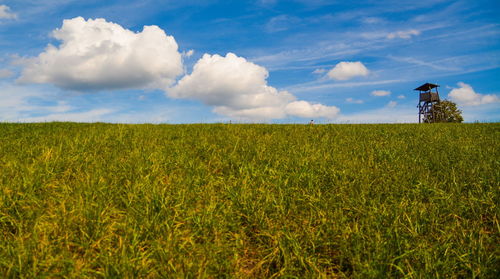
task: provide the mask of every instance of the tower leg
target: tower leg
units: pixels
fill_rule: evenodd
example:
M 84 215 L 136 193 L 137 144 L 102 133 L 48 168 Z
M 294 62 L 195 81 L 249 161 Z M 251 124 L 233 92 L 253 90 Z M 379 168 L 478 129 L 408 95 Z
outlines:
M 419 125 L 421 122 L 421 107 L 420 102 L 418 107 L 419 111 Z

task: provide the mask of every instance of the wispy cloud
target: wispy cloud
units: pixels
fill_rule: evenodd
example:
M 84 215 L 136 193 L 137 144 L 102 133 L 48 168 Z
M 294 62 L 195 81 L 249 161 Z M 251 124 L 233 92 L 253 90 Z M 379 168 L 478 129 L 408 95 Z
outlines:
M 42 114 L 66 111 L 70 110 L 71 108 L 65 101 L 57 101 L 56 94 L 48 90 L 41 90 L 37 88 L 12 85 L 6 82 L 2 82 L 0 85 L 0 121 L 17 121 L 27 116 L 34 114 Z
M 278 1 L 279 0 L 257 0 L 257 4 L 264 6 L 271 6 L 275 5 Z
M 385 36 L 389 39 L 399 38 L 404 39 L 409 39 L 413 36 L 417 36 L 420 35 L 421 32 L 415 29 L 410 29 L 412 30 L 400 31 L 392 32 L 386 35 L 388 36 Z
M 347 97 L 345 101 L 348 103 L 355 104 L 362 104 L 365 102 L 362 100 L 356 99 L 349 97 L 348 99 Z
M 403 62 L 420 66 L 422 66 L 442 71 L 458 71 L 462 69 L 458 67 L 448 67 L 440 65 L 435 63 L 423 61 L 412 57 L 397 57 L 389 55 L 388 58 L 392 59 L 399 62 Z
M 74 112 L 56 113 L 44 115 L 43 116 L 31 117 L 22 118 L 17 121 L 22 122 L 39 122 L 60 121 L 83 122 L 96 122 L 105 120 L 104 116 L 111 114 L 113 110 L 103 108 L 105 109 L 92 109 L 87 111 L 79 112 Z
M 0 69 L 0 79 L 3 79 L 12 77 L 14 74 L 13 72 L 7 69 Z
M 265 26 L 265 30 L 268 32 L 272 33 L 276 32 L 285 31 L 289 29 L 290 28 L 294 27 L 301 22 L 301 19 L 297 17 L 288 15 L 281 15 L 273 17 L 267 22 Z
M 316 74 L 323 74 L 327 72 L 327 70 L 323 68 L 320 68 L 316 69 L 311 73 Z
M 477 121 L 492 122 L 498 122 L 500 119 L 500 111 L 499 107 L 497 103 L 490 103 L 492 104 L 487 104 L 479 106 L 468 106 L 460 108 L 463 112 L 462 115 L 465 122 L 473 122 Z
M 286 87 L 286 90 L 289 90 L 290 92 L 299 93 L 309 92 L 322 90 L 336 88 L 348 88 L 366 86 L 379 85 L 386 84 L 399 83 L 407 80 L 400 80 L 394 79 L 392 80 L 381 80 L 371 81 L 353 82 L 331 83 L 326 83 L 316 82 L 299 84 L 292 86 Z
M 376 91 L 372 91 L 371 94 L 373 96 L 381 97 L 384 96 L 388 96 L 392 93 L 390 91 L 384 90 L 374 90 Z
M 389 101 L 386 106 L 390 108 L 392 108 L 396 107 L 398 103 L 395 101 Z
M 349 47 L 349 45 L 344 43 L 337 43 L 326 46 L 319 46 L 311 48 L 299 48 L 277 52 L 260 56 L 254 56 L 249 58 L 251 61 L 262 64 L 271 70 L 279 70 L 297 66 L 296 64 L 299 63 L 302 65 L 310 63 L 319 62 L 326 60 L 347 57 L 351 56 L 362 51 L 362 49 L 358 49 L 355 47 Z M 317 67 L 316 65 L 311 67 Z

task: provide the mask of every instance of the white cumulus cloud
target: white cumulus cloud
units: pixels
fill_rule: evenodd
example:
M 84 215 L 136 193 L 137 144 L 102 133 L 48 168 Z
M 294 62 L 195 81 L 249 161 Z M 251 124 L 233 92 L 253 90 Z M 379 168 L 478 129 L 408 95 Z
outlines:
M 381 96 L 388 96 L 392 93 L 390 91 L 384 90 L 376 90 L 371 92 L 371 95 L 380 97 Z
M 421 32 L 417 30 L 413 29 L 410 30 L 393 32 L 389 33 L 386 37 L 389 39 L 400 38 L 405 39 L 409 39 L 413 36 L 417 36 L 420 35 Z
M 295 101 L 286 105 L 285 110 L 287 114 L 296 116 L 304 118 L 311 118 L 320 117 L 330 119 L 332 119 L 336 117 L 340 111 L 337 107 L 333 106 L 327 106 L 320 104 L 312 104 L 306 101 Z
M 334 112 L 339 110 L 335 107 L 331 107 L 318 104 L 311 104 L 305 101 L 296 101 L 296 97 L 287 91 L 279 91 L 275 88 L 267 84 L 268 70 L 232 53 L 229 53 L 225 56 L 204 54 L 194 66 L 191 74 L 185 76 L 173 87 L 166 91 L 169 97 L 197 100 L 214 107 L 214 112 L 223 115 L 245 119 L 254 120 L 277 119 L 289 116 L 308 117 L 323 117 L 327 118 L 334 117 Z
M 72 19 L 64 20 L 62 27 L 53 31 L 52 35 L 62 43 L 57 47 L 49 44 L 45 50 L 35 58 L 28 60 L 18 81 L 25 83 L 49 83 L 65 89 L 84 91 L 90 91 L 110 89 L 143 88 L 159 88 L 163 89 L 174 83 L 177 76 L 183 73 L 182 59 L 175 39 L 156 26 L 144 26 L 142 32 L 135 33 L 105 19 L 85 19 L 80 16 Z
M 11 12 L 9 7 L 5 5 L 0 5 L 0 19 L 16 19 L 17 17 L 17 15 Z
M 369 70 L 360 62 L 359 61 L 355 62 L 341 62 L 337 64 L 334 68 L 329 71 L 327 75 L 331 78 L 337 80 L 346 80 L 359 76 L 366 76 L 369 74 Z
M 476 93 L 472 87 L 468 84 L 461 82 L 458 83 L 459 88 L 452 89 L 448 96 L 451 100 L 461 105 L 472 106 L 487 104 L 492 103 L 500 102 L 500 98 L 496 95 L 491 94 L 487 95 Z
M 184 76 L 177 85 L 169 90 L 169 96 L 176 98 L 185 98 L 199 100 L 208 105 L 221 106 L 227 106 L 239 109 L 263 107 L 264 106 L 276 106 L 296 99 L 295 97 L 286 91 L 279 91 L 274 88 L 267 85 L 268 72 L 265 68 L 247 61 L 245 58 L 239 57 L 232 53 L 228 53 L 225 57 L 218 55 L 212 55 L 206 54 L 194 65 L 193 72 L 189 75 Z

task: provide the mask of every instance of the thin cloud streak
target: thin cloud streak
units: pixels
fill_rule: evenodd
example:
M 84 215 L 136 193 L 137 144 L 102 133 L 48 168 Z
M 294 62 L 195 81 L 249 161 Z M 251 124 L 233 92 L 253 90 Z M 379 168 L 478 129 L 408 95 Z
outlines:
M 420 60 L 416 59 L 412 57 L 397 57 L 390 55 L 387 57 L 394 60 L 394 61 L 403 62 L 420 66 L 423 66 L 432 68 L 436 70 L 453 71 L 457 71 L 461 70 L 461 68 L 455 67 L 448 67 L 437 65 L 433 63 Z
M 345 88 L 365 86 L 398 83 L 405 82 L 408 80 L 401 80 L 395 79 L 393 80 L 385 80 L 373 81 L 355 82 L 333 83 L 316 85 L 312 84 L 308 85 L 308 83 L 300 84 L 288 87 L 285 89 L 291 92 L 298 93 L 308 92 L 327 89 L 336 88 Z

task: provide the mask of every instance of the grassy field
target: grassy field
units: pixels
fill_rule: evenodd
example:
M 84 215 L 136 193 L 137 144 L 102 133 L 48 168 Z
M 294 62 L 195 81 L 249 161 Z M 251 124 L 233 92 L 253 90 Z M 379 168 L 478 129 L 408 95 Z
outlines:
M 439 278 L 497 278 L 500 273 L 500 124 L 364 125 L 127 125 L 62 123 L 22 124 L 0 124 L 0 278 L 82 277 L 201 278 Z

